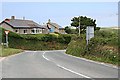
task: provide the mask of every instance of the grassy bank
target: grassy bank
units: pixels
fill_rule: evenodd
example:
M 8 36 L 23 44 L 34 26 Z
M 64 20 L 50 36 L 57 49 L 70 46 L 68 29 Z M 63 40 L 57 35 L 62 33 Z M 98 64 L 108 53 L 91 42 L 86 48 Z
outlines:
M 5 57 L 10 55 L 17 54 L 21 52 L 23 52 L 23 50 L 19 49 L 8 48 L 4 48 L 0 47 L 0 57 Z
M 120 61 L 118 53 L 119 49 L 118 51 L 120 44 L 120 42 L 118 40 L 118 30 L 110 29 L 103 29 L 99 31 L 96 31 L 95 33 L 95 37 L 91 39 L 88 46 L 86 46 L 86 39 L 84 34 L 82 35 L 80 36 L 82 37 L 77 37 L 77 36 L 74 38 L 72 40 L 69 44 L 67 48 L 66 53 L 69 54 L 79 57 L 83 57 L 89 59 L 102 62 L 109 63 L 113 64 L 118 65 L 118 64 Z

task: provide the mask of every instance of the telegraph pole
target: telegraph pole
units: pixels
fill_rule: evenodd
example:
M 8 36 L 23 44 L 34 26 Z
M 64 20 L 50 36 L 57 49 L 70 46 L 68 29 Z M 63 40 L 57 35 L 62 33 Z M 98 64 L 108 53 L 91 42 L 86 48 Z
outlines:
M 80 35 L 80 15 L 79 17 L 79 37 Z

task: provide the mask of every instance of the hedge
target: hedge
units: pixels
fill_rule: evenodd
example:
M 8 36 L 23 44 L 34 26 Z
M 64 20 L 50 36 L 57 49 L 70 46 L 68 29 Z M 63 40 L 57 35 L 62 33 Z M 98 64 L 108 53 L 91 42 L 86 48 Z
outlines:
M 47 50 L 62 49 L 66 49 L 68 44 L 71 40 L 71 37 L 75 35 L 65 34 L 17 34 L 13 32 L 10 32 L 8 36 L 9 36 L 9 47 L 13 48 L 17 48 L 31 50 Z M 2 42 L 5 43 L 5 32 L 4 34 L 5 29 L 2 29 Z

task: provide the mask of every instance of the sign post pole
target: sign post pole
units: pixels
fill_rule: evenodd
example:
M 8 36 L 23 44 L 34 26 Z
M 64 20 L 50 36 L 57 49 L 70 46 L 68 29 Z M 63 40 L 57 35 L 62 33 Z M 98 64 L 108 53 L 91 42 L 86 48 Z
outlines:
M 78 26 L 79 30 L 79 37 L 80 35 L 80 15 L 79 18 L 79 28 Z
M 9 31 L 5 31 L 6 37 L 6 45 L 8 48 L 8 35 Z
M 8 34 L 6 34 L 6 45 L 8 48 Z

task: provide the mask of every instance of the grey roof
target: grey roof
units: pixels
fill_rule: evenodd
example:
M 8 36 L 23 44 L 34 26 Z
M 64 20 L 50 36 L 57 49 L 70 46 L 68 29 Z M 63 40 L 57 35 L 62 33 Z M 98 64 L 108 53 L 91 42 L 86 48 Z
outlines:
M 47 29 L 48 29 L 47 25 L 45 23 L 44 25 L 40 25 L 42 26 Z
M 56 27 L 57 25 L 59 29 L 60 28 L 62 27 L 56 23 L 55 23 L 49 22 L 51 23 L 47 23 L 50 24 Z
M 14 27 L 12 28 L 44 28 L 44 27 L 31 20 L 27 20 L 17 19 L 9 19 L 4 21 L 6 22 L 12 26 Z
M 63 27 L 59 28 L 59 30 L 64 30 L 66 28 L 61 28 Z

